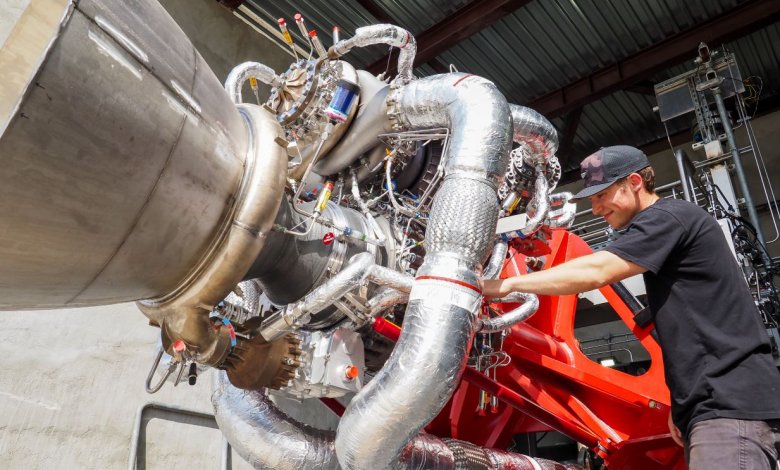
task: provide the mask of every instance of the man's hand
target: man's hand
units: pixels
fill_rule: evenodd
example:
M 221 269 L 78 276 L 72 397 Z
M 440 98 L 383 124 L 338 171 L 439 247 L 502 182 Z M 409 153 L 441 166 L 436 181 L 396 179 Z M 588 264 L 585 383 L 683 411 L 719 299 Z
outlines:
M 484 279 L 480 280 L 483 296 L 488 299 L 496 299 L 504 297 L 512 292 L 511 283 L 511 278 L 507 279 L 490 280 Z
M 673 422 L 671 413 L 669 413 L 668 421 L 669 431 L 670 429 L 671 436 L 675 443 L 682 447 L 684 447 L 683 437 L 681 432 L 676 426 Z

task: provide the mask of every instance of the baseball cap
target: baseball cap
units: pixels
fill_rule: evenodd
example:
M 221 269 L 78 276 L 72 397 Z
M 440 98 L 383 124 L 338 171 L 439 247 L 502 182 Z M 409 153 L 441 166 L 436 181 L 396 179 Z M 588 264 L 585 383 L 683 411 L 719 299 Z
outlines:
M 640 150 L 634 147 L 623 145 L 617 145 L 603 148 L 585 158 L 581 164 L 581 175 L 584 181 L 584 188 L 572 197 L 573 201 L 590 197 L 606 189 L 622 178 L 650 166 L 647 156 Z

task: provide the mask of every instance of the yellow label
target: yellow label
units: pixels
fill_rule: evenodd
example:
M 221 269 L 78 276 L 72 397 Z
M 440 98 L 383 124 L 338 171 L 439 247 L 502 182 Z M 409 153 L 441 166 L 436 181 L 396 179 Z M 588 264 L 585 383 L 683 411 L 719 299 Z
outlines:
M 288 45 L 292 45 L 293 42 L 291 36 L 289 32 L 285 30 L 284 32 L 283 30 L 283 35 L 284 39 Z
M 257 88 L 257 81 L 255 77 L 249 77 L 250 85 L 253 88 Z

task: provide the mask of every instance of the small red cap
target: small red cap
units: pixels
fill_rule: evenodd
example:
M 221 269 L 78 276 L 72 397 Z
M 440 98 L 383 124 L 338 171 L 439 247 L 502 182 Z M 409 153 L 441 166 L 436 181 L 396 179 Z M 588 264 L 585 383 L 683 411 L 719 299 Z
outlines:
M 302 21 L 303 19 L 302 15 L 300 13 L 296 13 L 294 17 L 296 21 Z
M 278 24 L 281 25 L 285 25 L 286 23 L 285 19 L 283 18 L 279 18 L 278 20 Z
M 317 33 L 316 30 L 310 30 L 312 31 L 308 31 L 310 32 L 308 33 L 310 37 L 317 37 Z
M 359 371 L 360 372 L 358 367 L 354 365 L 350 365 L 346 367 L 345 372 L 345 376 L 347 380 L 352 380 L 356 379 L 359 375 Z
M 182 352 L 186 349 L 186 345 L 183 340 L 179 339 L 173 343 L 173 350 L 180 353 Z
M 334 26 L 333 29 L 334 32 L 336 32 L 340 31 L 340 28 L 338 26 Z

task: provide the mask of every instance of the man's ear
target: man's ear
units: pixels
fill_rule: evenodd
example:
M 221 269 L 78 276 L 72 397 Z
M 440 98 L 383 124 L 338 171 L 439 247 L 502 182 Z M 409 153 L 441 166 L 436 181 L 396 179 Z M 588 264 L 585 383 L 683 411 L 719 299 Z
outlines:
M 643 180 L 641 175 L 637 173 L 631 173 L 627 178 L 630 187 L 634 192 L 638 192 L 642 189 L 643 185 Z

